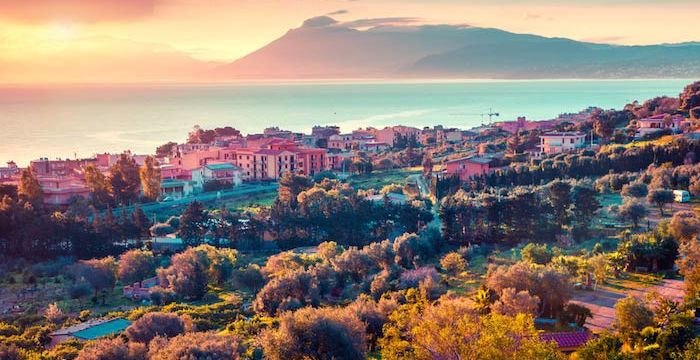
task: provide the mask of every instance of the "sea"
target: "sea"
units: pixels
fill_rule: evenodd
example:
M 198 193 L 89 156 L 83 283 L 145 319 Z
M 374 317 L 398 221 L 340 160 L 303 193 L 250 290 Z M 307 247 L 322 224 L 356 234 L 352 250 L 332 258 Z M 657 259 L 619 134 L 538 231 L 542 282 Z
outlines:
M 156 147 L 168 141 L 183 141 L 195 124 L 207 128 L 231 126 L 246 133 L 261 132 L 265 127 L 277 126 L 283 129 L 309 132 L 314 125 L 339 125 L 343 132 L 369 126 L 406 125 L 420 127 L 438 125 L 463 128 L 472 128 L 491 121 L 514 120 L 520 115 L 532 120 L 551 119 L 562 113 L 577 112 L 588 107 L 619 108 L 635 100 L 641 101 L 661 95 L 676 96 L 694 79 L 670 80 L 531 80 L 508 81 L 488 80 L 441 81 L 340 81 L 306 82 L 270 82 L 211 84 L 102 85 L 40 86 L 36 85 L 0 86 L 0 165 L 12 159 L 22 167 L 38 157 L 59 158 L 89 157 L 97 153 L 130 150 L 136 154 L 153 153 Z

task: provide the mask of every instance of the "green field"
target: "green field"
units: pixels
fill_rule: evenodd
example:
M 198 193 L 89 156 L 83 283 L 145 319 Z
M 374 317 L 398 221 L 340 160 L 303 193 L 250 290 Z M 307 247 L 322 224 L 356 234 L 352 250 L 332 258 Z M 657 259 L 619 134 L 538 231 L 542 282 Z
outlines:
M 423 168 L 419 167 L 414 167 L 412 168 L 404 168 L 379 171 L 375 171 L 369 174 L 353 175 L 347 179 L 347 183 L 356 189 L 380 189 L 386 185 L 395 183 L 400 184 L 405 184 L 406 178 L 412 175 L 421 174 Z

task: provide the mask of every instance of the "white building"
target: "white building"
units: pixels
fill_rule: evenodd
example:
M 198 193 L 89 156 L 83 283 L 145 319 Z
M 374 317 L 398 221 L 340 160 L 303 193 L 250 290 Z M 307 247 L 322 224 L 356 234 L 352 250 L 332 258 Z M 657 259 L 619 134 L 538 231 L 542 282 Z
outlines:
M 575 149 L 584 148 L 586 145 L 585 139 L 587 135 L 581 132 L 550 132 L 539 136 L 540 140 L 540 144 L 538 145 L 541 154 L 555 154 L 570 151 Z

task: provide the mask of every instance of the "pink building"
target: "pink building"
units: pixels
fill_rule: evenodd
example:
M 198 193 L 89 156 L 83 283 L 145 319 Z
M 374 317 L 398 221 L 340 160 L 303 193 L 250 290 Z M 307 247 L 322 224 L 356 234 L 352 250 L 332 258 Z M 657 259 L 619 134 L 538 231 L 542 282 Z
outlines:
M 9 180 L 11 179 L 20 173 L 20 169 L 19 169 L 14 161 L 8 161 L 6 167 L 0 167 L 0 180 Z
M 400 125 L 399 126 L 387 127 L 376 132 L 376 141 L 394 145 L 395 139 L 399 136 L 409 137 L 414 136 L 418 141 L 421 131 L 417 128 Z
M 44 203 L 51 205 L 64 206 L 70 203 L 71 198 L 78 197 L 86 199 L 91 195 L 88 187 L 81 179 L 74 177 L 37 177 L 43 192 L 44 198 Z
M 485 157 L 473 156 L 475 157 L 466 157 L 447 161 L 445 165 L 445 174 L 454 176 L 458 176 L 463 182 L 474 176 L 479 176 L 487 173 L 492 170 L 491 165 L 493 159 Z
M 661 130 L 668 129 L 674 132 L 678 132 L 682 130 L 684 121 L 684 117 L 680 115 L 659 114 L 648 118 L 641 119 L 636 121 L 636 125 L 637 129 L 636 136 L 641 137 Z
M 96 159 L 82 159 L 78 160 L 60 159 L 49 160 L 48 158 L 41 158 L 36 160 L 31 160 L 30 165 L 37 176 L 67 176 L 72 175 L 81 169 L 87 166 L 96 164 Z

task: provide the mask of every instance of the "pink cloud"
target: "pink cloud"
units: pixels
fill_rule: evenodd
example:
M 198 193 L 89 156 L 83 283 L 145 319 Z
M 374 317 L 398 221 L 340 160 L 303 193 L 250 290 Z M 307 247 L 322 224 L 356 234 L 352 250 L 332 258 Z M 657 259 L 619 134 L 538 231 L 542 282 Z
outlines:
M 31 23 L 53 21 L 95 22 L 127 20 L 152 15 L 155 7 L 160 0 L 1 0 L 0 5 L 0 19 L 15 22 L 27 22 Z

